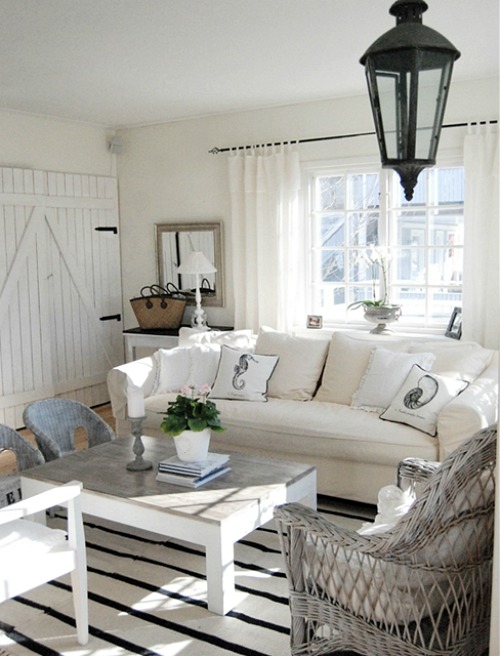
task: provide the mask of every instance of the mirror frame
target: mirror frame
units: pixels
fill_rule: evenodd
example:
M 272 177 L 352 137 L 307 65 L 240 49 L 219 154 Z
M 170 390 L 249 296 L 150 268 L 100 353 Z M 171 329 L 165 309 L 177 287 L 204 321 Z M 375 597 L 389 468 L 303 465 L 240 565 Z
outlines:
M 206 231 L 212 231 L 214 244 L 214 265 L 217 270 L 215 274 L 215 286 L 216 292 L 214 296 L 202 296 L 202 305 L 211 306 L 223 306 L 224 302 L 224 289 L 225 285 L 224 276 L 222 242 L 222 222 L 192 222 L 190 223 L 161 223 L 155 224 L 156 236 L 156 252 L 159 284 L 165 287 L 168 282 L 172 282 L 178 287 L 178 281 L 166 280 L 166 267 L 162 255 L 163 251 L 162 244 L 162 235 L 168 233 Z M 188 297 L 187 301 L 189 305 L 195 305 L 194 297 Z

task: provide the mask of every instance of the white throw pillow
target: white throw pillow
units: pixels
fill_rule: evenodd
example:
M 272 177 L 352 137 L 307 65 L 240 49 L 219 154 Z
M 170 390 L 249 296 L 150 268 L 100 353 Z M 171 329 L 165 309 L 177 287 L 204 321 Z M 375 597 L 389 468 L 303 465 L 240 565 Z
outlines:
M 155 378 L 151 392 L 151 396 L 165 393 L 178 391 L 182 386 L 187 384 L 190 371 L 190 347 L 177 347 L 173 349 L 160 349 L 154 353 L 153 357 L 156 362 L 156 373 Z
M 222 331 L 216 330 L 200 331 L 192 328 L 182 327 L 179 331 L 179 335 L 178 346 L 190 346 L 194 343 L 203 344 L 213 344 L 226 345 L 242 349 L 254 349 L 255 345 L 255 337 L 250 329 L 234 331 Z
M 221 346 L 218 344 L 200 344 L 196 343 L 190 349 L 190 355 L 191 355 L 189 376 L 187 384 L 197 389 L 204 385 L 212 386 L 214 382 L 217 373 L 220 357 Z
M 255 353 L 265 355 L 276 355 L 279 359 L 268 386 L 268 396 L 291 400 L 306 401 L 311 400 L 317 388 L 326 359 L 329 344 L 329 340 L 292 336 L 265 327 L 260 330 L 256 344 Z
M 426 371 L 418 365 L 414 365 L 407 378 L 390 405 L 380 416 L 381 419 L 407 424 L 432 436 L 436 436 L 438 415 L 444 406 L 468 386 L 468 382 L 446 377 Z
M 371 354 L 368 365 L 357 391 L 353 394 L 351 406 L 357 408 L 375 412 L 381 412 L 387 408 L 402 385 L 414 364 L 418 364 L 425 369 L 430 369 L 435 359 L 435 355 L 431 353 L 404 353 L 394 352 L 384 348 L 374 348 Z
M 377 514 L 373 522 L 365 522 L 356 532 L 362 535 L 373 535 L 387 532 L 394 527 L 401 517 L 405 515 L 414 503 L 415 499 L 414 491 L 410 488 L 404 491 L 395 485 L 387 485 L 380 489 L 378 495 Z
M 214 398 L 253 401 L 267 401 L 267 389 L 268 381 L 274 370 L 278 360 L 277 356 L 259 355 L 247 351 L 237 350 L 227 346 L 222 346 L 218 372 L 209 397 Z
M 493 350 L 487 349 L 474 342 L 457 343 L 454 339 L 442 342 L 437 341 L 421 342 L 413 342 L 410 347 L 410 352 L 415 353 L 425 351 L 432 351 L 436 356 L 435 361 L 431 368 L 432 371 L 444 375 L 457 378 L 471 382 L 475 380 L 484 370 L 490 363 L 494 354 Z
M 347 405 L 351 404 L 353 395 L 359 387 L 362 377 L 367 367 L 372 350 L 379 345 L 392 351 L 408 352 L 409 342 L 398 337 L 363 335 L 356 336 L 340 332 L 335 332 L 332 337 L 322 378 L 321 386 L 315 396 L 315 400 Z

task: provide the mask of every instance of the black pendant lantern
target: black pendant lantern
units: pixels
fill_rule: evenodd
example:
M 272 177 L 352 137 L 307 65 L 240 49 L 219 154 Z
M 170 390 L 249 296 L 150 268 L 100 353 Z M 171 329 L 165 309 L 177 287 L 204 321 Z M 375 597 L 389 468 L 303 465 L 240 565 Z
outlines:
M 429 7 L 423 0 L 396 0 L 389 11 L 396 17 L 396 26 L 377 39 L 364 54 L 360 61 L 365 66 L 368 88 L 383 167 L 393 169 L 398 172 L 407 200 L 411 200 L 418 176 L 423 169 L 434 165 L 454 61 L 460 56 L 460 52 L 444 37 L 434 30 L 422 24 L 422 15 Z

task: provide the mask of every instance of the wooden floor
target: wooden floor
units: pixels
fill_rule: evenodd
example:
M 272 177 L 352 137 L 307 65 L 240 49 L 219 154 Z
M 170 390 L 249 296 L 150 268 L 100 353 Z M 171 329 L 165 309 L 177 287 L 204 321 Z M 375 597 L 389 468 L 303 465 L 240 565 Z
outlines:
M 15 458 L 11 451 L 0 452 L 0 475 L 12 473 L 16 471 L 16 463 Z M 111 409 L 110 403 L 95 407 L 92 409 L 96 412 L 110 425 L 113 430 L 115 430 L 115 421 Z M 77 448 L 84 448 L 86 444 L 86 437 L 84 431 L 77 431 L 75 435 L 75 444 Z M 36 447 L 36 443 L 33 434 L 27 428 L 23 428 L 16 431 L 24 437 L 32 442 Z

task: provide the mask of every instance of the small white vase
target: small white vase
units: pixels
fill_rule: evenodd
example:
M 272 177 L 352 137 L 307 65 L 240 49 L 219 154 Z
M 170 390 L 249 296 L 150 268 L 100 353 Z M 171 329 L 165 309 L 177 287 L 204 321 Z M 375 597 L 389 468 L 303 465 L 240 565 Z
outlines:
M 185 462 L 195 462 L 207 460 L 208 455 L 208 451 L 211 434 L 210 427 L 200 431 L 196 431 L 186 430 L 173 438 L 175 445 L 178 458 Z
M 369 322 L 379 324 L 369 332 L 377 334 L 391 333 L 392 329 L 388 328 L 387 324 L 397 321 L 401 315 L 402 310 L 400 305 L 387 304 L 389 305 L 377 306 L 365 306 L 364 311 L 364 318 Z

